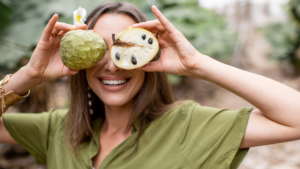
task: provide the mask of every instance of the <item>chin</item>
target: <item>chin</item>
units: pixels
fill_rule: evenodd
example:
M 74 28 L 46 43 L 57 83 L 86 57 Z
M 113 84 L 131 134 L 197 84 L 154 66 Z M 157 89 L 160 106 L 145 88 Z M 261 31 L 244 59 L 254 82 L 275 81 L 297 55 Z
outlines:
M 129 104 L 132 104 L 133 102 L 133 100 L 131 99 L 120 97 L 114 97 L 112 98 L 108 97 L 104 98 L 106 99 L 101 99 L 105 106 L 116 107 L 120 107 L 125 106 Z

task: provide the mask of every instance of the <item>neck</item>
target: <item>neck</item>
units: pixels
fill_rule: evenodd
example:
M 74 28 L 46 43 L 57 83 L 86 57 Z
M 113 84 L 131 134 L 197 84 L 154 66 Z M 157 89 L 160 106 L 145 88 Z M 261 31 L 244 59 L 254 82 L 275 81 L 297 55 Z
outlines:
M 119 133 L 125 133 L 126 128 L 133 110 L 133 103 L 128 103 L 128 104 L 121 106 L 111 106 L 105 105 L 105 119 L 103 123 L 102 130 L 103 131 L 114 134 Z

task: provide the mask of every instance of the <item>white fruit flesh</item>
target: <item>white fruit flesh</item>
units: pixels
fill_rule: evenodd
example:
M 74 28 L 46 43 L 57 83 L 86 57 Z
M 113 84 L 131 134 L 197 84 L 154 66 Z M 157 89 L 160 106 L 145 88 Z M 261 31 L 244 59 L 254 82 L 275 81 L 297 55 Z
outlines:
M 110 51 L 110 55 L 112 60 L 115 64 L 117 66 L 123 69 L 133 69 L 138 68 L 143 66 L 152 60 L 156 55 L 159 49 L 159 45 L 157 40 L 155 36 L 150 32 L 144 29 L 138 28 L 132 28 L 126 30 L 122 32 L 117 36 L 117 40 L 121 41 L 122 42 L 130 44 L 128 45 L 119 45 L 114 43 L 111 48 Z

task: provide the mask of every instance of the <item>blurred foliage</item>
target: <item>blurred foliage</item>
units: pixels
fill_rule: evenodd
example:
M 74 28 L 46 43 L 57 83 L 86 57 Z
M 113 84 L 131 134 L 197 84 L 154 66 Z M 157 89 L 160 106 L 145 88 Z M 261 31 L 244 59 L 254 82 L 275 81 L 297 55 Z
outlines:
M 99 4 L 105 0 L 90 0 L 86 1 L 72 0 L 28 0 L 24 1 L 14 0 L 0 0 L 0 18 L 3 18 L 1 22 L 1 28 L 7 25 L 4 29 L 0 29 L 1 36 L 0 39 L 0 72 L 5 73 L 10 72 L 14 72 L 27 62 L 31 55 L 37 43 L 48 20 L 55 13 L 59 13 L 59 22 L 73 23 L 72 17 L 73 11 L 80 6 L 86 9 L 89 13 Z M 157 6 L 163 13 L 187 38 L 201 53 L 205 54 L 217 59 L 225 61 L 232 55 L 236 36 L 232 30 L 228 28 L 224 17 L 217 15 L 213 11 L 199 7 L 197 0 L 159 0 L 161 1 L 149 0 L 144 1 L 136 0 L 128 0 L 126 1 L 135 5 L 144 12 L 147 17 L 151 20 L 156 19 L 151 10 L 153 4 Z M 175 80 L 175 77 L 170 78 Z
M 171 74 L 167 74 L 168 76 L 168 80 L 171 84 L 176 85 L 180 84 L 181 82 L 181 76 Z
M 0 22 L 1 20 L 0 25 L 0 30 L 3 30 L 9 23 L 10 16 L 12 12 L 12 10 L 10 6 L 10 4 L 11 4 L 9 0 L 0 0 Z
M 299 49 L 300 45 L 300 0 L 291 0 L 284 8 L 289 18 L 286 22 L 270 24 L 262 29 L 267 39 L 273 47 L 273 52 L 270 54 L 271 58 L 281 61 L 287 61 L 293 68 L 296 74 L 299 75 L 300 73 L 300 53 Z

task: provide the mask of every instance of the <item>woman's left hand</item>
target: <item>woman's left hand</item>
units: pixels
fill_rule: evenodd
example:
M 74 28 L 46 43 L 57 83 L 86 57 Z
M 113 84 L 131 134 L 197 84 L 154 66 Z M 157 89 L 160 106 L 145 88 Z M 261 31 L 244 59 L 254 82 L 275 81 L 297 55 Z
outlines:
M 157 71 L 180 75 L 191 75 L 191 73 L 199 69 L 199 60 L 209 57 L 203 55 L 196 50 L 183 35 L 180 31 L 178 31 L 164 15 L 154 6 L 152 6 L 152 10 L 155 15 L 159 20 L 150 21 L 136 24 L 131 27 L 137 27 L 146 29 L 150 31 L 155 34 L 159 34 L 158 39 L 161 50 L 161 54 L 160 59 L 154 62 L 151 62 L 139 69 L 149 72 Z

